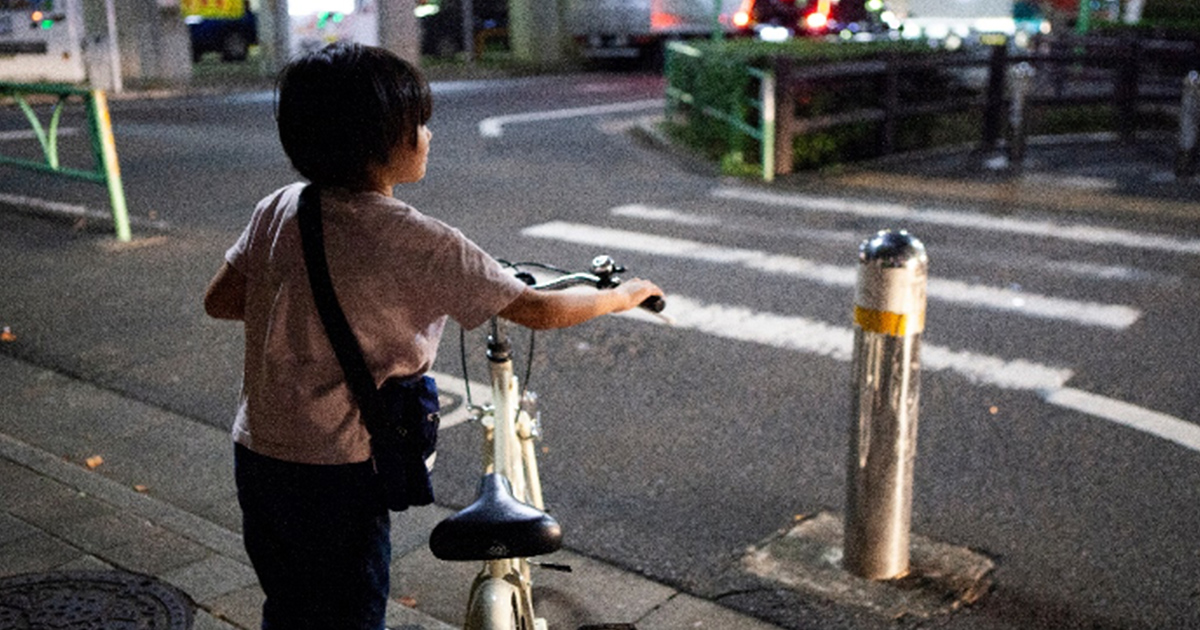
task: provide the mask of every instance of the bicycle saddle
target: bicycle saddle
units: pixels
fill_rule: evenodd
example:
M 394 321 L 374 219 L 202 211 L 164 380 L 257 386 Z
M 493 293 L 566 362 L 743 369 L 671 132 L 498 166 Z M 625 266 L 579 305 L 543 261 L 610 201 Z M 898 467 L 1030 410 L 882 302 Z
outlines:
M 501 475 L 490 473 L 481 478 L 478 496 L 472 504 L 442 521 L 433 530 L 429 543 L 432 552 L 438 559 L 456 561 L 491 560 L 521 557 L 529 557 L 551 553 L 561 547 L 562 531 L 558 522 L 546 513 L 516 499 L 513 495 L 509 481 Z

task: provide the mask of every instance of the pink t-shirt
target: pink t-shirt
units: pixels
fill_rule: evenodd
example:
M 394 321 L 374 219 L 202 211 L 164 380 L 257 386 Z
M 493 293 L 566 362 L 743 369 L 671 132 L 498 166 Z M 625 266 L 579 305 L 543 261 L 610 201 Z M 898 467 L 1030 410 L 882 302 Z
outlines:
M 448 316 L 469 330 L 481 324 L 510 304 L 524 289 L 524 285 L 459 231 L 422 214 L 400 201 L 380 194 L 324 189 L 321 198 L 326 253 L 334 289 L 377 384 L 390 377 L 420 375 L 431 367 Z M 370 457 L 369 438 L 315 306 L 304 261 L 296 210 L 302 183 L 278 190 L 259 202 L 247 228 L 225 255 L 229 264 L 246 276 L 244 381 L 233 432 L 234 440 L 258 453 L 283 460 L 314 464 L 341 464 L 365 461 Z

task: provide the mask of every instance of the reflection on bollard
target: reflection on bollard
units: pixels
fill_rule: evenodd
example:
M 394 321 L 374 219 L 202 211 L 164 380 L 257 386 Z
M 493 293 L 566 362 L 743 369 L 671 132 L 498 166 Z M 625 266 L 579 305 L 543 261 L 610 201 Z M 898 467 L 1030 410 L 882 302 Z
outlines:
M 882 231 L 860 245 L 858 279 L 854 310 L 855 336 L 853 369 L 855 381 L 852 403 L 844 543 L 844 569 L 866 579 L 889 579 L 903 576 L 908 571 L 913 472 L 916 448 L 919 382 L 919 345 L 924 326 L 928 261 L 923 244 L 905 231 Z
M 1009 123 L 1008 156 L 1010 166 L 1018 168 L 1022 165 L 1026 153 L 1027 117 L 1026 103 L 1033 86 L 1033 81 L 1036 71 L 1028 62 L 1023 62 L 1012 67 L 1009 73 L 1011 96 Z
M 1180 114 L 1180 132 L 1176 166 L 1176 177 L 1183 178 L 1194 176 L 1197 172 L 1198 146 L 1198 135 L 1200 135 L 1200 72 L 1192 71 L 1184 78 Z

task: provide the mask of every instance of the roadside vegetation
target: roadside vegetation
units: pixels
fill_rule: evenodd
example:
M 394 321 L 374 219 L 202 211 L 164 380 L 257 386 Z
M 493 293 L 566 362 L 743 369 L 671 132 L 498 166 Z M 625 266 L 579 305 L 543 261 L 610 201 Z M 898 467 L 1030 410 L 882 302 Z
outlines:
M 983 137 L 988 93 L 987 68 L 990 45 L 947 50 L 922 41 L 830 41 L 803 39 L 774 43 L 745 39 L 688 43 L 686 55 L 672 49 L 667 59 L 669 114 L 663 124 L 665 133 L 675 141 L 705 155 L 730 175 L 760 175 L 762 161 L 761 78 L 784 67 L 803 68 L 824 67 L 822 71 L 794 85 L 790 103 L 777 98 L 777 121 L 791 114 L 811 128 L 795 136 L 791 147 L 793 170 L 821 169 L 880 156 L 943 146 L 978 144 Z M 1031 135 L 1056 135 L 1115 131 L 1120 123 L 1111 103 L 1064 102 L 1029 109 L 1025 131 Z M 1138 115 L 1139 129 L 1168 129 L 1177 124 L 1175 114 L 1157 110 Z M 869 64 L 874 61 L 898 62 L 906 70 L 892 74 L 895 84 L 889 97 L 887 78 Z M 1056 80 L 1085 78 L 1091 70 L 1069 65 L 1055 68 Z M 910 111 L 900 119 L 892 118 L 888 138 L 883 139 L 884 112 L 897 112 L 897 102 Z

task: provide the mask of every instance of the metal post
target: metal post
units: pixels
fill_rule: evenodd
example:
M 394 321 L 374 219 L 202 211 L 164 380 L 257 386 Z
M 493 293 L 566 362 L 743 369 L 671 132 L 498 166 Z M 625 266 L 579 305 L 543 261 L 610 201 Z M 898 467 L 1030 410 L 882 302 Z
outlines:
M 899 65 L 898 56 L 893 54 L 886 57 L 886 72 L 884 78 L 885 83 L 883 103 L 884 115 L 880 130 L 880 151 L 882 155 L 889 155 L 894 152 L 896 143 L 897 113 L 899 109 Z
M 850 430 L 843 567 L 849 572 L 867 579 L 877 580 L 898 578 L 908 573 L 913 473 L 916 448 L 919 382 L 919 345 L 924 323 L 928 261 L 923 244 L 904 230 L 880 232 L 860 245 L 858 279 L 854 312 L 855 327 L 853 415 Z
M 1122 142 L 1129 144 L 1135 142 L 1138 123 L 1139 72 L 1141 49 L 1138 39 L 1128 36 L 1122 43 L 1114 91 L 1114 104 L 1117 115 L 1117 127 Z
M 1076 24 L 1076 33 L 1080 35 L 1085 35 L 1089 32 L 1091 24 L 1092 5 L 1092 0 L 1080 0 L 1080 4 L 1077 15 Z
M 795 117 L 796 101 L 794 84 L 792 77 L 793 62 L 788 56 L 777 56 L 774 62 L 774 73 L 776 85 L 775 110 L 776 114 L 775 137 L 775 156 L 774 161 L 776 174 L 786 174 L 794 171 L 794 154 L 793 149 L 796 121 Z
M 475 31 L 474 0 L 463 0 L 462 5 L 462 24 L 461 33 L 465 60 L 465 64 L 469 66 L 474 64 L 477 53 L 475 46 L 475 40 L 476 36 Z
M 761 78 L 760 93 L 762 128 L 761 155 L 763 180 L 769 183 L 774 181 L 775 175 L 776 111 L 776 90 L 775 77 L 772 72 L 765 72 Z
M 1011 91 L 1009 126 L 1008 156 L 1010 167 L 1019 168 L 1023 163 L 1026 151 L 1027 119 L 1027 110 L 1026 105 L 1036 71 L 1028 62 L 1023 62 L 1011 68 L 1009 78 Z
M 1192 71 L 1184 78 L 1180 117 L 1180 127 L 1179 146 L 1176 164 L 1176 176 L 1180 178 L 1190 177 L 1196 174 L 1197 170 L 1198 136 L 1200 132 L 1200 72 Z
M 115 7 L 115 0 L 105 0 L 105 11 L 108 42 L 109 64 L 109 70 L 111 77 L 111 88 L 114 93 L 119 94 L 123 92 L 123 81 L 119 42 L 117 31 L 117 21 Z
M 1001 137 L 1003 124 L 1004 93 L 1008 63 L 1007 45 L 993 46 L 989 64 L 988 85 L 986 92 L 986 102 L 984 114 L 982 140 L 982 150 L 986 153 L 997 148 Z
M 88 99 L 88 116 L 92 134 L 93 152 L 104 173 L 104 180 L 108 189 L 116 237 L 120 242 L 130 242 L 131 232 L 114 137 L 105 93 L 100 90 L 92 90 Z
M 721 23 L 721 17 L 723 6 L 722 0 L 713 0 L 712 21 L 712 28 L 711 39 L 714 41 L 721 41 L 725 37 Z

